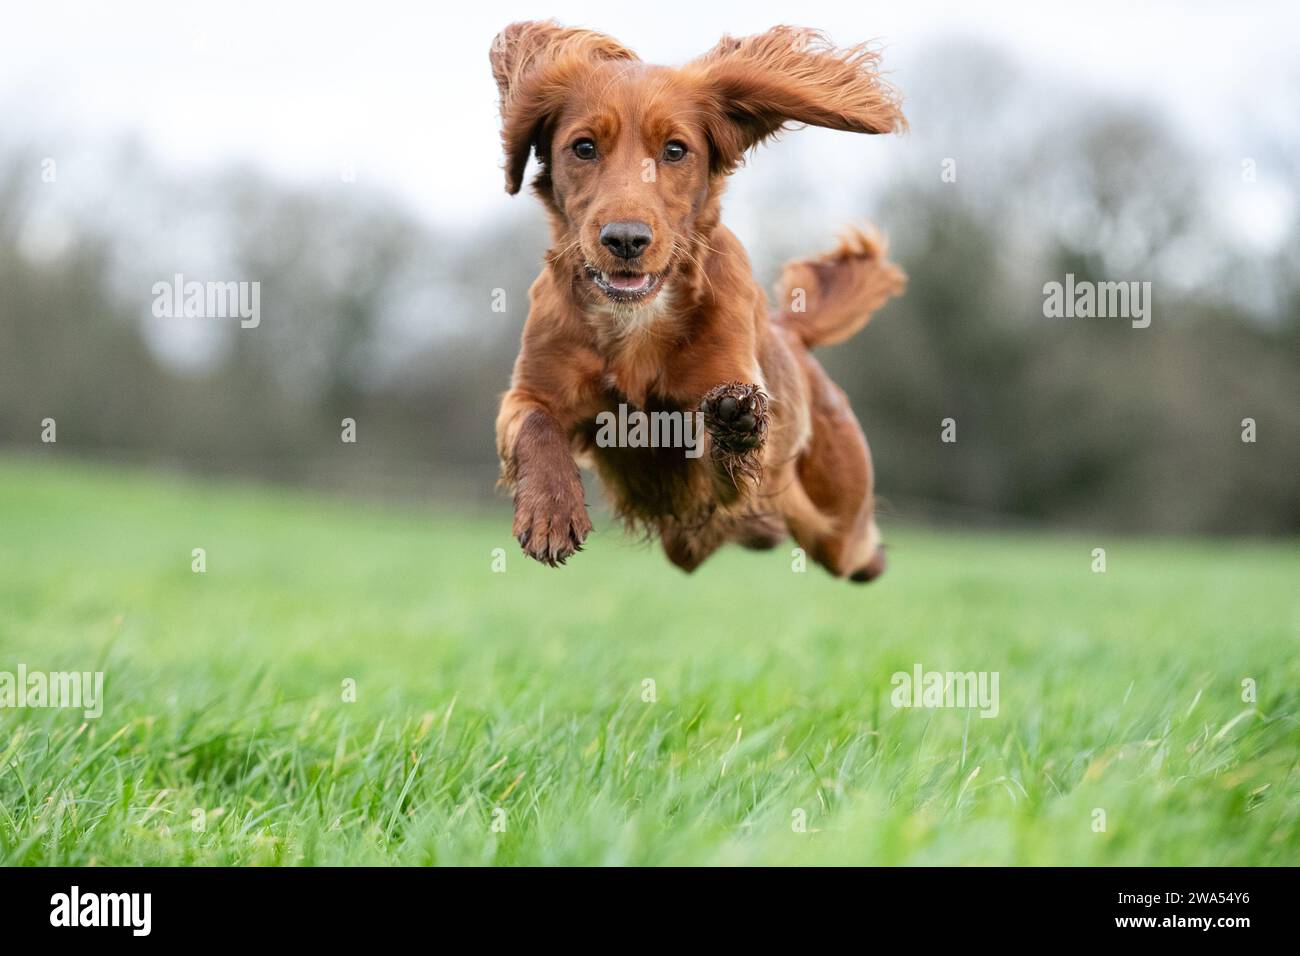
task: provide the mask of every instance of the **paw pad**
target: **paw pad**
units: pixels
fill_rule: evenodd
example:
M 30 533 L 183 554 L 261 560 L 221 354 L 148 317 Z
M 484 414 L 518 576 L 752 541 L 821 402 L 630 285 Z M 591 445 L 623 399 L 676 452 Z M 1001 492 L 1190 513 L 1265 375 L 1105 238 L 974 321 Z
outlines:
M 757 386 L 734 382 L 717 386 L 708 392 L 701 403 L 701 410 L 716 444 L 728 451 L 737 452 L 760 447 L 765 441 L 769 420 L 766 397 Z

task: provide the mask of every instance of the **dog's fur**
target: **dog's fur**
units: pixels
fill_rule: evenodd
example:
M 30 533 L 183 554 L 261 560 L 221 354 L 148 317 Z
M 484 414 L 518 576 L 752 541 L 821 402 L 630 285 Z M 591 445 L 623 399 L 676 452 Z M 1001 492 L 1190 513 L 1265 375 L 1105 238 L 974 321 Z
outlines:
M 906 125 L 894 94 L 877 73 L 877 56 L 865 47 L 838 50 L 813 31 L 782 27 L 745 39 L 725 38 L 707 54 L 679 69 L 647 65 L 610 37 L 545 21 L 508 26 L 492 43 L 491 64 L 500 90 L 507 191 L 519 192 L 530 152 L 541 162 L 533 186 L 550 215 L 554 244 L 530 293 L 530 308 L 510 388 L 502 402 L 496 428 L 503 480 L 514 491 L 514 532 L 527 554 L 550 565 L 565 563 L 591 531 L 577 460 L 595 467 L 620 517 L 659 536 L 669 559 L 689 572 L 728 540 L 752 547 L 775 547 L 789 531 L 809 555 L 836 575 L 869 581 L 883 571 L 884 559 L 874 515 L 872 466 L 866 441 L 844 395 L 810 354 L 811 347 L 845 340 L 905 283 L 874 233 L 853 230 L 829 254 L 788 264 L 778 286 L 778 308 L 771 310 L 736 237 L 718 221 L 725 179 L 751 148 L 793 122 L 864 133 L 887 133 Z M 643 410 L 704 411 L 707 448 L 697 460 L 677 449 L 597 447 L 595 417 L 624 403 Z M 617 258 L 601 242 L 604 225 L 631 220 L 650 226 L 652 243 L 631 260 Z M 651 289 L 635 302 L 606 287 L 613 277 Z

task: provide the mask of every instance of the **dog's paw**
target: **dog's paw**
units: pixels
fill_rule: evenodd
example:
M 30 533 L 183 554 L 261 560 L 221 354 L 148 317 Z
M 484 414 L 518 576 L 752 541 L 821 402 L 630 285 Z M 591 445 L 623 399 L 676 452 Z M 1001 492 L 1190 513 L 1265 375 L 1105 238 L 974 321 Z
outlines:
M 592 528 L 585 505 L 580 495 L 564 494 L 533 494 L 524 488 L 516 495 L 513 533 L 525 554 L 552 567 L 565 564 L 567 559 L 582 549 L 582 545 Z
M 706 425 L 716 446 L 726 452 L 740 453 L 762 447 L 766 439 L 769 422 L 767 397 L 757 386 L 735 382 L 717 385 L 705 395 L 700 407 Z

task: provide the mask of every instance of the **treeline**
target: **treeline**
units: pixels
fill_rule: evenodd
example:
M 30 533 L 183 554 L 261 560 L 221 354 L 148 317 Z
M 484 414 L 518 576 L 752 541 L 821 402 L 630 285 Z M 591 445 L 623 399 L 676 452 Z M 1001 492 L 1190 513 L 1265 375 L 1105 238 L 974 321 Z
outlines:
M 792 209 L 781 175 L 794 145 L 766 151 L 753 222 L 790 225 L 743 235 L 763 279 L 774 279 L 780 260 L 826 246 L 840 222 L 872 219 L 890 234 L 893 256 L 909 272 L 909 289 L 853 341 L 822 356 L 860 414 L 875 452 L 881 493 L 894 514 L 978 521 L 1011 519 L 1133 530 L 1282 534 L 1300 532 L 1300 224 L 1292 215 L 1287 239 L 1265 253 L 1224 242 L 1212 199 L 1227 176 L 1253 186 L 1245 171 L 1216 169 L 1142 109 L 1025 99 L 1023 79 L 978 57 L 954 57 L 913 105 L 913 131 L 883 179 L 864 176 L 834 209 Z M 351 184 L 309 190 L 289 187 L 245 170 L 180 180 L 132 152 L 117 158 L 120 175 L 95 190 L 60 173 L 48 182 L 40 151 L 12 151 L 0 157 L 0 440 L 11 446 L 41 448 L 41 421 L 56 420 L 59 451 L 382 493 L 464 500 L 492 497 L 496 469 L 491 424 L 516 351 L 529 286 L 546 244 L 541 211 L 521 199 L 511 220 L 451 231 L 426 225 L 390 197 Z M 261 323 L 245 330 L 236 319 L 157 318 L 150 289 L 178 273 L 200 280 L 260 281 Z M 1047 318 L 1043 285 L 1069 275 L 1079 282 L 1150 281 L 1153 319 L 1146 329 L 1119 318 Z M 356 421 L 356 444 L 339 440 L 344 418 Z M 956 442 L 940 440 L 945 419 L 953 420 Z M 1242 441 L 1244 419 L 1255 422 L 1255 442 Z

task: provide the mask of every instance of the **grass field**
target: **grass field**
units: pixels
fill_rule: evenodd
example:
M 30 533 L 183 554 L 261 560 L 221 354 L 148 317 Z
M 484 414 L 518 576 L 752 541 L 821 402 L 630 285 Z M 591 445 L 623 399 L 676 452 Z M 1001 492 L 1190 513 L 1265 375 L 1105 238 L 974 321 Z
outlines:
M 0 457 L 0 671 L 104 671 L 106 704 L 98 721 L 71 710 L 0 709 L 0 862 L 11 864 L 1300 864 L 1300 550 L 1293 544 L 1226 544 L 1113 537 L 961 534 L 889 528 L 891 572 L 865 589 L 792 569 L 790 552 L 724 552 L 690 578 L 601 522 L 586 551 L 558 572 L 525 562 L 508 536 L 508 517 L 372 507 L 232 484 L 202 484 L 95 466 Z M 925 670 L 998 672 L 999 714 L 891 706 L 891 674 Z M 1094 547 L 1106 548 L 1107 572 L 1092 573 Z M 206 549 L 206 574 L 190 570 L 196 547 Z M 506 572 L 493 572 L 493 548 L 504 548 Z M 1255 681 L 1257 702 L 1243 701 L 1243 679 Z

